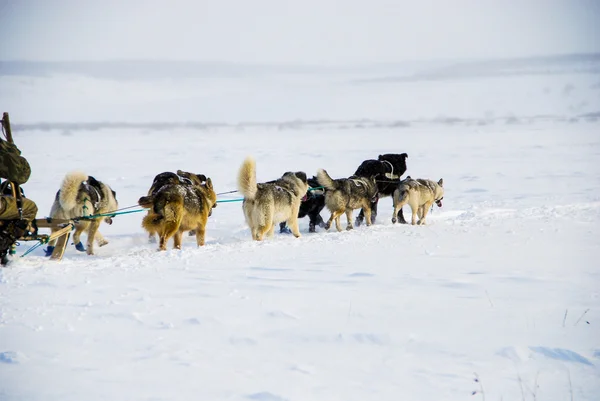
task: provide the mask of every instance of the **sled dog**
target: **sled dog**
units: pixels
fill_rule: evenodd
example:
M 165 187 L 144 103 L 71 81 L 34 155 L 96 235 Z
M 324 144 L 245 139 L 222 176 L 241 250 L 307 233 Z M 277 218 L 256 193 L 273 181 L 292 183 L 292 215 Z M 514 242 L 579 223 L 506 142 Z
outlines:
M 352 214 L 354 209 L 363 208 L 365 212 L 366 220 L 367 225 L 371 225 L 371 202 L 377 197 L 377 185 L 373 176 L 369 177 L 361 177 L 353 176 L 349 178 L 336 179 L 332 179 L 324 169 L 319 169 L 317 173 L 318 183 L 325 188 L 325 204 L 332 214 L 325 225 L 325 229 L 329 229 L 333 221 L 335 220 L 337 230 L 342 231 L 340 220 L 341 215 L 345 213 L 347 218 L 347 230 L 353 229 Z
M 308 182 L 309 188 L 306 194 L 302 199 L 298 215 L 298 218 L 309 217 L 309 233 L 316 233 L 316 226 L 324 227 L 325 224 L 320 214 L 321 210 L 325 207 L 324 193 L 324 189 L 320 187 L 316 177 L 308 178 Z M 280 222 L 280 233 L 291 233 L 285 222 Z
M 254 158 L 248 157 L 241 166 L 238 175 L 238 189 L 244 197 L 242 208 L 246 222 L 250 228 L 253 240 L 262 241 L 266 233 L 270 238 L 274 233 L 275 225 L 281 222 L 287 222 L 293 234 L 297 238 L 301 236 L 298 225 L 298 216 L 302 198 L 306 195 L 308 188 L 307 175 L 303 172 L 287 172 L 280 178 L 274 181 L 263 183 L 257 183 L 256 174 L 256 164 Z
M 412 213 L 412 218 L 411 222 L 413 225 L 417 224 L 422 225 L 426 223 L 426 216 L 435 201 L 438 207 L 442 207 L 442 200 L 444 195 L 443 178 L 437 182 L 426 179 L 413 179 L 409 176 L 399 184 L 393 195 L 393 199 L 394 213 L 392 217 L 392 222 L 396 223 L 396 216 L 398 211 L 403 205 L 407 204 L 411 207 Z M 419 219 L 417 222 L 417 215 Z
M 195 174 L 187 172 L 178 169 L 176 173 L 170 172 L 164 172 L 159 174 L 154 177 L 153 182 L 148 192 L 147 196 L 153 196 L 163 187 L 167 185 L 205 185 L 207 180 L 206 176 L 203 174 Z M 155 232 L 149 231 L 149 242 L 152 243 L 156 242 Z M 195 230 L 190 230 L 188 235 L 192 236 L 196 235 Z M 212 214 L 212 208 L 209 214 L 209 218 Z M 213 208 L 217 206 L 216 202 L 213 207 Z
M 164 251 L 170 238 L 174 236 L 174 249 L 181 249 L 183 231 L 195 230 L 197 245 L 202 247 L 205 243 L 205 235 L 207 220 L 216 204 L 217 197 L 210 178 L 185 172 L 178 170 L 177 177 L 187 177 L 190 182 L 182 182 L 179 178 L 171 176 L 172 181 L 154 189 L 154 194 L 151 187 L 150 195 L 142 197 L 138 200 L 138 205 L 151 210 L 142 220 L 142 227 L 152 236 L 157 233 L 159 237 L 159 250 Z M 205 181 L 200 180 L 205 177 Z
M 49 217 L 57 219 L 71 219 L 109 213 L 118 209 L 116 194 L 108 185 L 82 172 L 75 171 L 67 174 L 64 179 L 52 205 Z M 78 251 L 86 251 L 88 255 L 94 255 L 93 240 L 101 247 L 109 243 L 98 230 L 102 221 L 112 225 L 112 216 L 102 216 L 93 218 L 76 220 L 73 238 L 75 246 Z M 52 254 L 56 241 L 50 242 L 46 252 L 47 257 Z M 87 232 L 87 243 L 85 248 L 82 243 L 80 237 L 83 232 Z
M 407 153 L 399 154 L 387 154 L 379 155 L 377 160 L 364 160 L 353 175 L 363 177 L 369 177 L 374 176 L 377 183 L 378 195 L 371 203 L 371 222 L 374 223 L 376 219 L 378 202 L 379 198 L 383 197 L 392 196 L 397 186 L 401 176 L 405 173 L 407 169 L 406 160 L 408 157 Z M 361 210 L 356 220 L 356 226 L 361 224 L 364 218 L 364 209 Z M 401 223 L 406 223 L 402 210 L 401 208 L 398 214 L 398 218 Z

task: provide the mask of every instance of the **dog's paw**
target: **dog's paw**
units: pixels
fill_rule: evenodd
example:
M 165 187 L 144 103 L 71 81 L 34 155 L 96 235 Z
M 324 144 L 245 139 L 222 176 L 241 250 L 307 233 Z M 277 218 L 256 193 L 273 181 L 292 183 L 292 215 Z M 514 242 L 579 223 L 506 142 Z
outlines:
M 348 225 L 346 228 L 347 231 L 353 230 L 355 228 L 351 225 Z
M 329 230 L 331 226 L 331 225 L 329 222 L 325 224 L 324 227 L 326 230 Z
M 76 250 L 80 252 L 85 252 L 86 250 L 86 249 L 81 241 L 76 244 L 75 245 Z
M 396 218 L 392 218 L 392 222 L 394 225 L 397 221 L 397 219 Z
M 45 256 L 49 257 L 50 256 L 51 256 L 55 248 L 54 246 L 49 246 L 43 251 L 45 252 Z
M 101 247 L 102 247 L 108 244 L 110 242 L 104 239 L 102 241 L 98 242 L 98 246 Z

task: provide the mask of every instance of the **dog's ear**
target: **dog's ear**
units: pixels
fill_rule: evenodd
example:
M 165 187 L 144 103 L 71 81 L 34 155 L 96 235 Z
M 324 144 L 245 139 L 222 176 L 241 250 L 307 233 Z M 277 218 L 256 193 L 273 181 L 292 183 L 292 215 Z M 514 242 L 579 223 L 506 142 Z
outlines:
M 406 160 L 408 158 L 408 154 L 406 153 L 402 153 L 400 156 L 405 158 Z
M 88 176 L 88 178 L 87 180 L 89 185 L 95 186 L 96 187 L 100 186 L 99 182 L 92 176 Z
M 112 193 L 114 199 L 116 200 L 116 192 L 115 191 L 111 189 L 111 193 Z
M 438 185 L 442 187 L 443 187 L 443 179 L 442 178 L 438 181 Z
M 300 171 L 295 173 L 296 177 L 300 179 L 303 183 L 307 183 L 307 176 L 305 172 Z
M 205 177 L 206 185 L 207 188 L 211 190 L 213 190 L 212 180 L 209 178 Z
M 378 157 L 378 161 L 381 161 L 383 159 L 383 155 L 379 155 Z
M 203 174 L 196 174 L 196 177 L 201 181 L 199 182 L 203 182 L 207 181 L 207 177 Z

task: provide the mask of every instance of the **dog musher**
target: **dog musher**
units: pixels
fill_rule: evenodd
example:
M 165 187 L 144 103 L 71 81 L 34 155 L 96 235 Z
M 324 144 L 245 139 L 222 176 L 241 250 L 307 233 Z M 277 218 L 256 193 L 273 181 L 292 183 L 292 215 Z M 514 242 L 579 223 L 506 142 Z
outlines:
M 27 160 L 21 155 L 21 151 L 13 144 L 8 121 L 8 114 L 5 113 L 1 122 L 3 135 L 0 135 L 0 248 L 0 264 L 5 265 L 8 261 L 7 255 L 18 239 L 25 235 L 35 235 L 35 220 L 38 209 L 36 204 L 29 199 L 25 198 L 19 186 L 27 182 L 31 173 L 31 169 Z

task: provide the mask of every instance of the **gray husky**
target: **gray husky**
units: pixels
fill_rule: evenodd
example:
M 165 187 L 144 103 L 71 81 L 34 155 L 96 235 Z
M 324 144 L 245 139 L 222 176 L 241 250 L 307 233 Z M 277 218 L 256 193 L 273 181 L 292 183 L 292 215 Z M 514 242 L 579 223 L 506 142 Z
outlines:
M 410 205 L 412 212 L 412 218 L 411 222 L 413 225 L 418 224 L 423 226 L 426 222 L 426 217 L 429 210 L 435 201 L 438 207 L 442 207 L 442 200 L 444 195 L 443 178 L 437 182 L 426 179 L 413 179 L 409 176 L 399 184 L 393 195 L 393 199 L 394 213 L 392 219 L 393 224 L 397 221 L 396 217 L 399 210 L 406 204 Z M 419 219 L 417 222 L 417 215 Z
M 256 176 L 256 165 L 254 159 L 249 157 L 243 163 L 238 174 L 238 189 L 244 195 L 243 208 L 246 221 L 251 230 L 253 240 L 262 241 L 265 234 L 273 237 L 275 225 L 281 222 L 286 222 L 295 237 L 300 237 L 298 222 L 298 215 L 301 201 L 307 192 L 308 188 L 307 175 L 303 172 L 287 172 L 280 178 L 274 181 L 266 183 L 257 183 Z
M 325 229 L 329 229 L 333 221 L 335 220 L 337 230 L 342 231 L 340 220 L 341 215 L 345 213 L 347 218 L 347 230 L 353 229 L 352 214 L 354 209 L 363 209 L 366 219 L 366 224 L 371 226 L 371 204 L 378 194 L 377 185 L 374 177 L 359 177 L 353 176 L 349 178 L 337 179 L 332 179 L 325 170 L 319 169 L 317 173 L 317 177 L 319 184 L 325 188 L 325 204 L 331 212 L 331 216 L 325 225 Z

